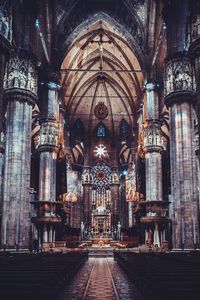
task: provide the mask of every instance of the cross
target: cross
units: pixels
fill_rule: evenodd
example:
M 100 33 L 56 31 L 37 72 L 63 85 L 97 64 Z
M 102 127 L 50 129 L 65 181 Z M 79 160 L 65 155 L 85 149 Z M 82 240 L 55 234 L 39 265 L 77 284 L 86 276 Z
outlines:
M 104 43 L 108 43 L 111 44 L 111 41 L 110 40 L 106 41 L 103 41 L 103 36 L 104 34 L 102 30 L 101 30 L 99 34 L 98 33 L 99 37 L 99 40 L 96 41 L 94 40 L 91 41 L 91 44 L 96 43 L 98 43 L 99 47 L 100 55 L 100 70 L 104 69 L 103 68 L 103 45 Z

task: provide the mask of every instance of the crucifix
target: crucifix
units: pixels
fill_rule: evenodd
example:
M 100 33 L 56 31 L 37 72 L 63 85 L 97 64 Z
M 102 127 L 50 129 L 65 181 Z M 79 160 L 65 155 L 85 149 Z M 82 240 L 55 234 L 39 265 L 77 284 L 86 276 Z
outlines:
M 101 30 L 98 35 L 99 36 L 99 40 L 93 40 L 92 39 L 91 44 L 96 43 L 98 43 L 99 47 L 100 57 L 100 70 L 103 70 L 103 45 L 104 43 L 108 43 L 111 44 L 111 41 L 110 40 L 106 41 L 103 40 L 103 36 L 104 34 L 102 30 Z

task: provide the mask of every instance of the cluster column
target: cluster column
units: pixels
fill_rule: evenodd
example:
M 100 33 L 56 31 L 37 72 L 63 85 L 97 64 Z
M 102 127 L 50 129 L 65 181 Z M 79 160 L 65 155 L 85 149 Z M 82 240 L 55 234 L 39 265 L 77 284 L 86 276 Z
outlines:
M 36 62 L 28 53 L 22 52 L 12 54 L 6 68 L 5 81 L 5 98 L 7 102 L 6 130 L 5 155 L 5 166 L 3 194 L 2 234 L 2 247 L 12 249 L 28 249 L 29 243 L 30 217 L 30 197 L 29 193 L 30 183 L 30 167 L 31 145 L 32 105 L 34 105 L 37 93 Z
M 194 93 L 195 86 L 192 65 L 191 67 L 190 59 L 184 54 L 177 53 L 176 55 L 169 57 L 166 62 L 165 75 L 165 102 L 169 109 L 170 121 L 170 161 L 171 165 L 172 205 L 172 232 L 173 249 L 193 249 L 199 241 L 198 220 L 198 206 L 196 181 L 194 163 L 195 156 L 194 151 L 194 132 L 193 107 L 195 92 Z
M 38 231 L 38 237 L 40 246 L 44 247 L 51 243 L 55 242 L 55 226 L 61 222 L 60 217 L 56 214 L 57 210 L 57 206 L 62 204 L 58 201 L 56 201 L 56 169 L 57 155 L 59 148 L 59 132 L 60 128 L 59 119 L 58 88 L 59 86 L 53 82 L 49 82 L 47 85 L 47 105 L 45 115 L 41 120 L 40 139 L 38 150 L 40 154 L 39 184 L 39 200 L 34 202 L 35 207 L 37 216 L 32 218 L 32 222 L 35 224 Z
M 159 120 L 158 97 L 156 89 L 156 84 L 152 83 L 146 83 L 146 101 L 145 105 L 146 113 L 146 118 L 143 131 L 144 139 L 145 164 L 146 176 L 146 201 L 141 204 L 146 206 L 146 216 L 140 219 L 142 223 L 146 224 L 146 240 L 160 247 L 162 242 L 164 238 L 164 225 L 169 221 L 166 217 L 166 207 L 167 203 L 163 201 L 162 180 L 162 156 L 163 146 L 161 130 L 161 123 Z

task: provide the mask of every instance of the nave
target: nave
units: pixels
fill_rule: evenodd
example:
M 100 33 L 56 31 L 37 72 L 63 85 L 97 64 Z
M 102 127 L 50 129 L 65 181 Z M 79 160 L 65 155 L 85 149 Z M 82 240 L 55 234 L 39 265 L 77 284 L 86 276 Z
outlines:
M 143 298 L 137 289 L 132 282 L 128 279 L 126 275 L 116 262 L 113 257 L 90 257 L 87 262 L 83 265 L 70 284 L 65 287 L 64 294 L 56 300 L 71 300 L 69 299 L 78 300 L 80 299 L 85 300 L 129 300 L 133 299 L 136 300 L 143 300 Z
M 137 249 L 107 251 L 104 247 L 99 249 L 85 251 L 74 249 L 63 251 L 47 253 L 6 253 L 0 252 L 0 299 L 7 300 L 19 299 L 22 300 L 170 300 L 195 300 L 199 299 L 200 291 L 200 252 L 173 253 L 135 252 Z

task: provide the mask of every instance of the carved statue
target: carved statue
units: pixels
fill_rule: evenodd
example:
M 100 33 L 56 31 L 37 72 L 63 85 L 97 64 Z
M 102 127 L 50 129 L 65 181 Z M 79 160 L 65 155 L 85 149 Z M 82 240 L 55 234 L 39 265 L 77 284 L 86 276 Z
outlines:
M 169 61 L 166 67 L 165 91 L 166 95 L 167 95 L 172 92 L 185 90 L 188 91 L 194 91 L 194 86 L 195 84 L 193 76 L 193 72 L 192 67 L 190 61 L 187 57 L 182 57 L 184 58 L 171 59 L 173 60 Z
M 83 221 L 81 221 L 81 240 L 85 239 L 84 238 L 84 231 L 85 227 Z
M 121 240 L 121 226 L 120 221 L 118 221 L 117 228 L 117 239 L 120 240 Z
M 29 58 L 20 57 L 18 54 L 14 54 L 10 59 L 7 64 L 6 69 L 4 80 L 4 87 L 5 89 L 14 88 L 18 88 L 25 89 L 30 91 L 36 95 L 37 93 L 37 74 L 36 69 L 35 62 L 33 61 Z

